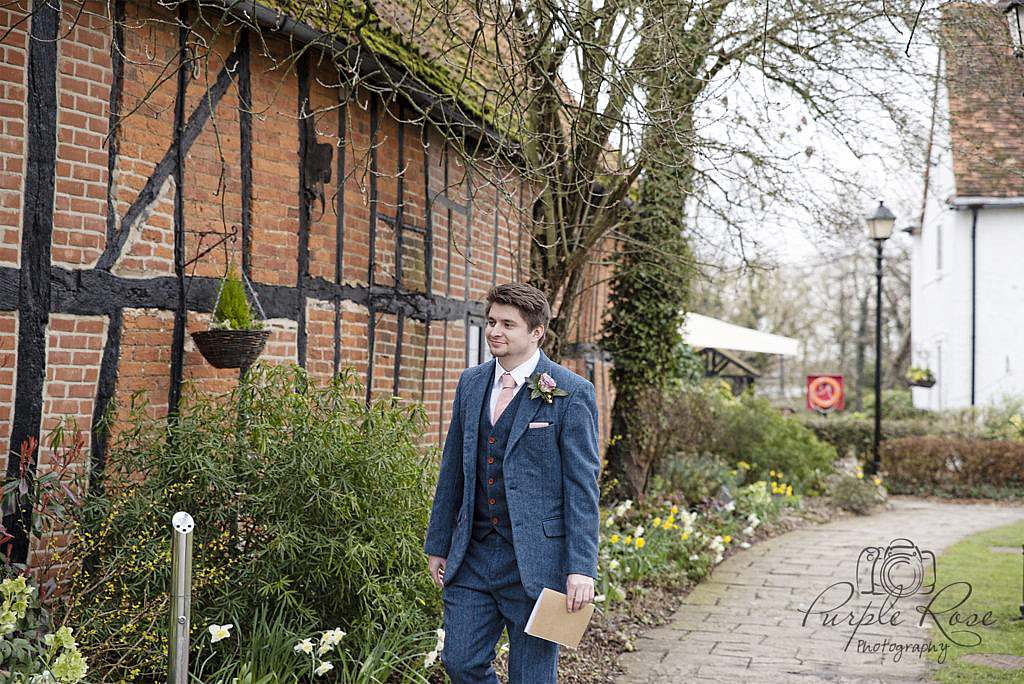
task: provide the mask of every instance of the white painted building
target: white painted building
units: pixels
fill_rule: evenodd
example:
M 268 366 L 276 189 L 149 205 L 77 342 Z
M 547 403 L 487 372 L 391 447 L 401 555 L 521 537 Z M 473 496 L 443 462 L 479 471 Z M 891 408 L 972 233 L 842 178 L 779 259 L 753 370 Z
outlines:
M 920 225 L 913 229 L 911 317 L 913 366 L 931 368 L 937 381 L 933 387 L 913 387 L 914 406 L 941 409 L 997 403 L 1006 395 L 1024 395 L 1024 60 L 1013 57 L 1009 26 L 1001 11 L 990 5 L 950 5 L 945 15 L 941 76 L 935 102 L 935 117 Z

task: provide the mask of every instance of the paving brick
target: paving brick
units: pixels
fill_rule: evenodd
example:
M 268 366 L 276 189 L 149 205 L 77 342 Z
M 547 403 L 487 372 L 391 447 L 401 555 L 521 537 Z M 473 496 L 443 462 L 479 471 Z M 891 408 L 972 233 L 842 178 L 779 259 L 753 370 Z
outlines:
M 900 600 L 898 608 L 906 618 L 901 625 L 864 625 L 850 642 L 851 627 L 826 627 L 812 614 L 805 623 L 802 611 L 831 583 L 856 581 L 857 560 L 863 547 L 887 545 L 891 539 L 905 538 L 936 554 L 959 539 L 984 530 L 1024 519 L 1024 507 L 977 504 L 954 504 L 895 497 L 887 509 L 870 517 L 853 518 L 785 534 L 730 557 L 721 564 L 707 580 L 692 591 L 671 621 L 636 640 L 637 651 L 619 659 L 626 671 L 618 684 L 689 681 L 710 681 L 847 682 L 905 682 L 930 680 L 936 664 L 908 653 L 896 664 L 890 655 L 857 652 L 857 639 L 922 643 L 930 634 L 916 625 L 914 606 L 925 603 L 926 597 L 918 596 Z M 878 607 L 882 597 L 856 596 L 848 605 L 856 614 L 870 601 Z

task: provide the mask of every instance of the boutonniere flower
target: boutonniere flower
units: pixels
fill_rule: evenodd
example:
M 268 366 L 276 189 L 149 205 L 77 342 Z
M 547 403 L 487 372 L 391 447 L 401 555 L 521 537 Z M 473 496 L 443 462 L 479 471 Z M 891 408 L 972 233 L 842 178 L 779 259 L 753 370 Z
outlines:
M 554 396 L 567 396 L 568 392 L 557 387 L 555 380 L 546 373 L 536 373 L 528 378 L 527 385 L 531 391 L 530 399 L 534 399 L 541 396 L 547 403 L 551 403 Z

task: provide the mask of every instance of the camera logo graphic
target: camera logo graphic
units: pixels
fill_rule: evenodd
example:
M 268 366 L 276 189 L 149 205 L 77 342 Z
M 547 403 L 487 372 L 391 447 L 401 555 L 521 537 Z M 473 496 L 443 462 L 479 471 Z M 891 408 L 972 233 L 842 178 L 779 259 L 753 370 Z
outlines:
M 930 551 L 923 550 L 908 539 L 897 538 L 892 540 L 886 547 L 866 547 L 860 553 L 857 564 L 857 589 L 860 594 L 879 595 L 887 594 L 895 598 L 908 597 L 917 594 L 929 594 L 934 591 L 936 582 L 935 555 Z

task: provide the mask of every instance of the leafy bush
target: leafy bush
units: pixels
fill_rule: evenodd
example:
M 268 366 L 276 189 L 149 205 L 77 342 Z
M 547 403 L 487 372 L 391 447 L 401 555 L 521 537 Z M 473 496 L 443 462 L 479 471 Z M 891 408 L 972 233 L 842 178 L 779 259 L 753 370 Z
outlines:
M 856 476 L 845 473 L 836 473 L 830 476 L 827 481 L 827 495 L 831 498 L 833 503 L 843 509 L 862 515 L 866 514 L 885 501 L 885 493 L 882 487 L 880 479 L 864 479 L 862 471 Z
M 421 547 L 436 470 L 416 447 L 425 419 L 421 406 L 404 407 L 391 398 L 364 405 L 362 387 L 348 369 L 323 386 L 312 383 L 302 368 L 255 365 L 244 382 L 226 397 L 187 391 L 177 421 L 153 420 L 137 397 L 109 452 L 104 495 L 94 493 L 87 502 L 84 533 L 79 540 L 85 568 L 74 577 L 68 614 L 83 628 L 81 643 L 107 681 L 157 678 L 166 652 L 169 569 L 168 525 L 175 510 L 189 511 L 195 518 L 192 614 L 195 639 L 204 625 L 231 622 L 247 634 L 265 604 L 281 608 L 287 629 L 307 629 L 313 625 L 340 626 L 353 633 L 384 627 L 406 635 L 435 628 L 439 613 L 438 594 L 424 569 Z
M 874 431 L 873 419 L 862 414 L 852 413 L 847 415 L 815 416 L 802 416 L 800 420 L 803 425 L 813 431 L 818 439 L 833 446 L 840 458 L 852 458 L 863 463 L 871 459 Z M 881 420 L 881 441 L 914 436 L 939 435 L 955 435 L 965 428 L 951 420 L 931 418 L 917 418 L 900 420 Z
M 899 439 L 883 442 L 881 450 L 881 459 L 893 491 L 932 493 L 960 496 L 997 496 L 1024 492 L 1024 443 L 1015 441 L 920 437 Z
M 816 438 L 813 432 L 796 420 L 782 415 L 765 399 L 746 393 L 739 398 L 720 400 L 715 407 L 714 416 L 716 427 L 714 439 L 702 448 L 725 457 L 730 462 L 746 461 L 750 466 L 749 479 L 770 479 L 770 470 L 782 470 L 791 478 L 796 489 L 808 493 L 819 493 L 824 475 L 831 471 L 831 463 L 836 458 L 835 448 Z
M 682 453 L 663 460 L 661 464 L 661 471 L 656 477 L 652 488 L 654 493 L 673 493 L 679 495 L 689 505 L 693 506 L 720 496 L 724 485 L 734 496 L 736 489 L 736 478 L 724 460 L 712 454 L 690 454 Z
M 89 669 L 86 660 L 78 649 L 72 630 L 67 625 L 49 633 L 49 615 L 38 599 L 38 588 L 28 582 L 23 575 L 13 578 L 9 577 L 0 582 L 0 672 L 4 682 L 15 684 L 77 684 L 83 681 Z

